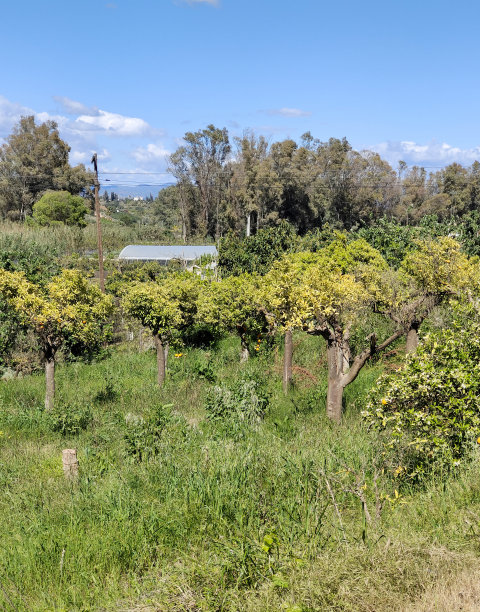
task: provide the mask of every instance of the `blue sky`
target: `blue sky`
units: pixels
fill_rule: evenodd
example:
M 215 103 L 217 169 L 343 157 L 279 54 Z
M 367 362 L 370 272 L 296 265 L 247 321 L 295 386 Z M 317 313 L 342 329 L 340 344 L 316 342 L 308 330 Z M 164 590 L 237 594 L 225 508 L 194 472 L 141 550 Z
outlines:
M 395 166 L 399 159 L 436 168 L 456 160 L 467 165 L 480 158 L 480 125 L 477 119 L 480 99 L 478 25 L 480 21 L 480 4 L 472 0 L 452 2 L 423 0 L 385 1 L 249 0 L 16 0 L 2 3 L 0 14 L 0 140 L 6 138 L 22 114 L 35 114 L 39 120 L 55 119 L 71 148 L 71 163 L 89 162 L 93 150 L 98 152 L 102 171 L 156 172 L 150 176 L 138 173 L 123 180 L 154 183 L 168 181 L 166 156 L 178 147 L 185 132 L 204 128 L 208 123 L 227 128 L 233 137 L 249 128 L 273 141 L 289 137 L 297 139 L 307 130 L 322 140 L 345 136 L 356 149 L 376 149 Z

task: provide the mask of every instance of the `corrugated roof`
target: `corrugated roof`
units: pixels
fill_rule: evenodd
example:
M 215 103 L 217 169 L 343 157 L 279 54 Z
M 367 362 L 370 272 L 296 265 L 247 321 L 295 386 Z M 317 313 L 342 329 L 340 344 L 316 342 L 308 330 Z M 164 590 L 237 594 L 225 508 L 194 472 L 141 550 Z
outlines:
M 188 245 L 128 245 L 123 249 L 119 255 L 119 259 L 134 260 L 166 260 L 177 259 L 185 261 L 193 261 L 204 255 L 208 255 L 217 256 L 217 250 L 215 246 L 200 245 L 196 246 Z

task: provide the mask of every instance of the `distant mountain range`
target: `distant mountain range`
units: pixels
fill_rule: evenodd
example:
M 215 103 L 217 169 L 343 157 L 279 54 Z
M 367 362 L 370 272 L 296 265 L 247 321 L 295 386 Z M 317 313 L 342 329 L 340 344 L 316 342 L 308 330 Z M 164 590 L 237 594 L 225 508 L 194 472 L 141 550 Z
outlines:
M 174 183 L 167 183 L 156 185 L 141 184 L 133 185 L 125 185 L 108 182 L 102 182 L 100 188 L 100 195 L 103 195 L 106 190 L 110 196 L 112 191 L 119 196 L 119 198 L 139 197 L 146 198 L 151 194 L 154 198 L 158 195 L 159 191 L 167 187 L 176 184 Z

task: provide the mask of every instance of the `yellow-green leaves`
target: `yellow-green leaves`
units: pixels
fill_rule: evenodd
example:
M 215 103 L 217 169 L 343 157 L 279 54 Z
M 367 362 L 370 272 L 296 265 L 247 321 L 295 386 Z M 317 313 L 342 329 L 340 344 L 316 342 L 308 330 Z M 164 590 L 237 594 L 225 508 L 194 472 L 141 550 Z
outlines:
M 261 318 L 257 305 L 257 295 L 259 288 L 260 278 L 247 274 L 237 276 L 230 276 L 222 280 L 213 282 L 206 286 L 201 296 L 199 304 L 199 318 L 207 324 L 212 325 L 224 330 L 235 330 L 241 327 L 249 328 Z
M 73 341 L 86 344 L 97 342 L 103 325 L 113 311 L 113 302 L 110 296 L 105 296 L 79 272 L 74 270 L 65 270 L 58 276 L 52 279 L 44 289 L 28 281 L 22 272 L 10 272 L 0 269 L 0 293 L 16 311 L 23 325 L 33 330 L 39 340 L 42 349 L 48 347 L 55 350 L 61 345 L 67 336 Z
M 436 240 L 418 241 L 418 249 L 409 253 L 402 262 L 401 271 L 407 275 L 425 292 L 433 294 L 453 294 L 466 289 L 473 282 L 476 275 L 475 266 L 460 249 L 460 244 L 450 237 L 441 237 Z
M 126 313 L 130 316 L 137 319 L 154 334 L 160 336 L 164 342 L 171 342 L 178 336 L 182 327 L 192 324 L 196 318 L 198 297 L 204 283 L 194 275 L 179 274 L 167 277 L 158 282 L 138 282 L 127 287 L 123 293 L 122 305 Z
M 267 313 L 270 325 L 284 329 L 302 328 L 312 330 L 319 325 L 343 326 L 351 323 L 362 311 L 366 307 L 383 298 L 384 294 L 383 278 L 388 267 L 378 251 L 370 246 L 363 240 L 357 240 L 347 244 L 345 237 L 341 235 L 332 244 L 316 253 L 299 253 L 286 256 L 274 265 L 265 277 L 260 293 L 260 299 Z
M 160 284 L 155 282 L 145 282 L 132 285 L 125 291 L 122 301 L 122 306 L 127 314 L 137 319 L 154 333 L 163 337 L 172 335 L 174 331 L 180 324 L 182 320 L 180 309 L 180 302 L 173 294 L 170 287 L 164 283 Z
M 305 321 L 312 316 L 311 302 L 303 284 L 304 273 L 317 258 L 313 253 L 286 256 L 275 264 L 262 280 L 261 287 L 258 294 L 259 303 L 265 309 L 267 320 L 272 328 L 278 327 L 283 330 L 299 328 L 303 327 Z

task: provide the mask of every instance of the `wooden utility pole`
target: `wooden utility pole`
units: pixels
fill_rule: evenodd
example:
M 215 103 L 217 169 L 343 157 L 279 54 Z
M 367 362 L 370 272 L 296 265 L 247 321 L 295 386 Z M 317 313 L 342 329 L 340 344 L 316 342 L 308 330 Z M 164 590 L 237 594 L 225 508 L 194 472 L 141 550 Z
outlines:
M 99 188 L 100 186 L 98 178 L 97 153 L 94 153 L 91 162 L 94 167 L 95 176 L 94 183 L 95 205 L 95 209 L 97 229 L 98 259 L 99 257 L 99 279 L 101 292 L 105 293 L 104 273 L 103 258 L 102 236 L 100 212 L 99 195 Z

